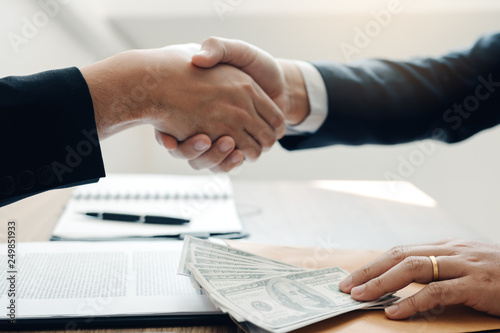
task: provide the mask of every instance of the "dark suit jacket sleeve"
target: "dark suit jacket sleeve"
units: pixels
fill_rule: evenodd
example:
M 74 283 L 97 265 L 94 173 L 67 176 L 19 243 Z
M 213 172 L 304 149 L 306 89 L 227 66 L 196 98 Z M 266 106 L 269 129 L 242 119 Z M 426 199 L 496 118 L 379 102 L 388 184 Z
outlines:
M 0 149 L 1 153 L 0 172 L 0 206 L 4 205 L 47 190 L 94 182 L 105 175 L 97 133 L 92 102 L 88 87 L 80 71 L 76 68 L 49 71 L 29 76 L 7 77 L 0 80 Z
M 337 144 L 355 145 L 368 144 L 395 144 L 424 139 L 432 138 L 451 143 L 463 140 L 480 131 L 500 123 L 500 33 L 482 37 L 472 48 L 458 52 L 454 52 L 440 58 L 417 59 L 407 62 L 376 60 L 359 61 L 348 66 L 336 63 L 313 63 L 319 71 L 326 85 L 328 98 L 328 116 L 321 128 L 312 135 L 286 137 L 279 142 L 287 149 L 298 149 L 318 147 Z

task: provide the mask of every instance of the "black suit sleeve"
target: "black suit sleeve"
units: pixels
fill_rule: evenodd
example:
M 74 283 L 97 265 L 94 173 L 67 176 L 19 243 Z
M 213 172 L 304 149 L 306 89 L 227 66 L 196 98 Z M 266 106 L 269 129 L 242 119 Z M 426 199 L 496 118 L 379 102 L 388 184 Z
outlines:
M 0 207 L 38 193 L 52 189 L 73 186 L 97 181 L 105 175 L 97 133 L 92 102 L 88 87 L 80 71 L 76 68 L 49 71 L 29 76 L 7 77 L 0 80 L 0 149 L 2 156 L 0 164 Z
M 336 63 L 313 63 L 319 71 L 326 85 L 328 98 L 328 117 L 318 131 L 311 135 L 285 137 L 280 142 L 286 149 L 299 149 L 319 147 L 338 144 L 352 145 L 371 144 L 394 144 L 431 138 L 450 143 L 461 141 L 480 131 L 496 125 L 500 123 L 500 33 L 482 37 L 472 48 L 458 52 L 454 52 L 437 59 L 428 58 L 402 62 L 379 60 L 370 60 L 360 61 L 348 66 Z

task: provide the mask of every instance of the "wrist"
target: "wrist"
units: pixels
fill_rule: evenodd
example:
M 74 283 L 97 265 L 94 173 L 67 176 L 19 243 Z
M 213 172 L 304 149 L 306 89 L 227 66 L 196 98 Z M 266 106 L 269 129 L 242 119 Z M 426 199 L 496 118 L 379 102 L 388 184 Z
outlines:
M 92 100 L 99 139 L 102 140 L 125 129 L 139 124 L 143 121 L 145 106 L 145 100 L 134 98 L 134 89 L 142 72 L 141 66 L 136 65 L 140 55 L 135 51 L 127 51 L 93 64 L 84 67 L 80 69 L 83 76 L 87 83 Z
M 299 68 L 292 60 L 278 59 L 278 63 L 284 73 L 285 79 L 285 92 L 288 102 L 285 111 L 285 117 L 287 124 L 293 125 L 297 125 L 304 121 L 310 113 L 310 106 L 305 83 Z

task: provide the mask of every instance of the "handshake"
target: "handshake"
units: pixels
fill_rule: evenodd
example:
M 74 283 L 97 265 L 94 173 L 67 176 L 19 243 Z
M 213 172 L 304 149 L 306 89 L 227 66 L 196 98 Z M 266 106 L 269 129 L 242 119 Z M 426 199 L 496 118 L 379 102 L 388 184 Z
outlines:
M 245 42 L 212 37 L 199 44 L 176 45 L 158 49 L 127 51 L 80 69 L 88 85 L 94 107 L 95 119 L 100 140 L 127 128 L 141 124 L 152 124 L 155 128 L 156 140 L 176 157 L 187 159 L 194 169 L 208 168 L 215 172 L 227 172 L 247 160 L 254 161 L 284 135 L 286 126 L 300 124 L 309 115 L 309 104 L 306 89 L 300 70 L 293 61 L 276 59 L 266 52 Z

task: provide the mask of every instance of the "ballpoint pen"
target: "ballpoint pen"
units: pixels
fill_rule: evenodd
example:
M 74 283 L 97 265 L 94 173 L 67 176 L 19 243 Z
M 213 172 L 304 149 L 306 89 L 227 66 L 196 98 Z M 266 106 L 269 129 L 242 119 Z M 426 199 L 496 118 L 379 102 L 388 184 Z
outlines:
M 103 213 L 93 212 L 85 212 L 84 215 L 92 217 L 103 220 L 111 221 L 124 222 L 141 223 L 154 224 L 177 225 L 185 224 L 189 223 L 189 220 L 180 218 L 164 216 L 138 215 L 117 213 L 101 212 Z

